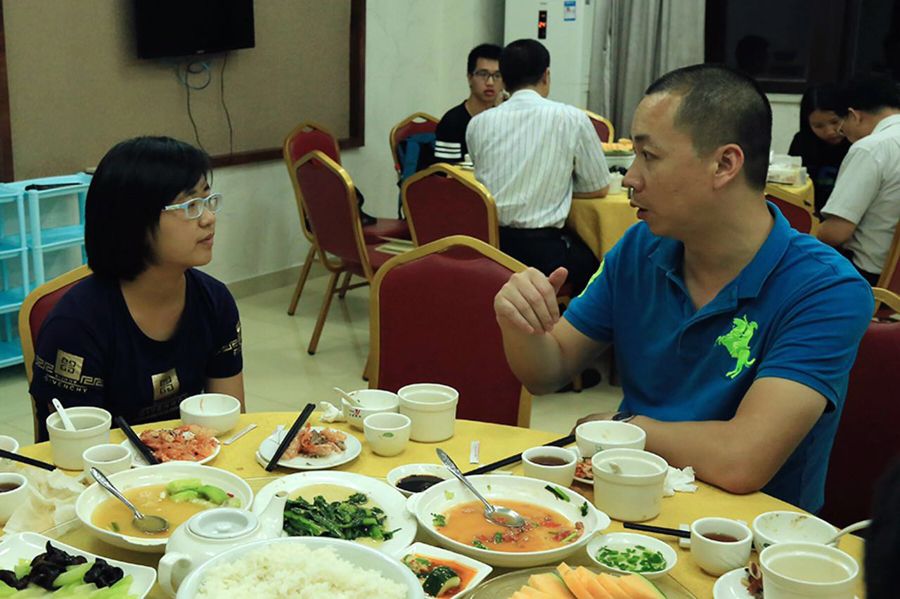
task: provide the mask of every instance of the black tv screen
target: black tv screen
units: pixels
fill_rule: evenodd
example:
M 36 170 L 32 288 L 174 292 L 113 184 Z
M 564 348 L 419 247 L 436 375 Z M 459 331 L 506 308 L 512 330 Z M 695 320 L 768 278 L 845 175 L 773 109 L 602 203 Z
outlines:
M 253 10 L 253 0 L 134 0 L 134 10 L 136 26 L 137 50 L 139 58 L 153 58 L 187 56 L 254 47 L 255 41 Z

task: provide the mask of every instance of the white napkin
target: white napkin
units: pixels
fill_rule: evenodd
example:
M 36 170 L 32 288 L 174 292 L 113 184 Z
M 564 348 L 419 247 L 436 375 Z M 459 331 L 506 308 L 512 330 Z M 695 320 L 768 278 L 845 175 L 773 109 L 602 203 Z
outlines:
M 338 408 L 328 401 L 320 401 L 317 408 L 321 411 L 320 421 L 325 422 L 344 422 L 345 420 L 342 410 Z
M 28 531 L 43 531 L 67 522 L 73 527 L 78 525 L 75 510 L 75 500 L 86 487 L 81 479 L 66 474 L 59 470 L 47 471 L 18 464 L 8 463 L 0 467 L 0 471 L 18 472 L 28 478 L 30 493 L 28 497 L 13 513 L 3 529 L 6 534 Z
M 695 476 L 693 468 L 689 466 L 682 469 L 675 468 L 670 466 L 664 483 L 664 496 L 673 496 L 676 491 L 683 492 L 696 492 L 697 486 L 693 484 L 695 480 Z

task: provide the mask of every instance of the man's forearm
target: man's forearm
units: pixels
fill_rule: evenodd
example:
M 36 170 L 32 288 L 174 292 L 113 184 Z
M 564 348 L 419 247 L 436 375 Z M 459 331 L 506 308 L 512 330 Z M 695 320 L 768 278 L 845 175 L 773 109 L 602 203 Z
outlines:
M 512 371 L 522 383 L 531 393 L 538 395 L 552 392 L 559 388 L 569 377 L 564 366 L 563 353 L 559 344 L 550 333 L 538 334 L 529 334 L 501 325 L 504 349 Z

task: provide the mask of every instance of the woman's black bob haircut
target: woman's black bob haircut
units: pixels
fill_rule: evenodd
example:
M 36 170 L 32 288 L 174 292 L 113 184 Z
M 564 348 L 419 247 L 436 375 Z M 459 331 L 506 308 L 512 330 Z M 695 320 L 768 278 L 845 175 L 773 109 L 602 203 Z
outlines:
M 88 190 L 85 211 L 85 244 L 89 267 L 98 276 L 110 279 L 133 280 L 154 262 L 155 258 L 151 245 L 151 239 L 158 229 L 161 210 L 181 193 L 193 189 L 201 177 L 210 175 L 210 157 L 203 151 L 183 142 L 171 138 L 143 136 L 121 142 L 108 151 L 99 163 Z
M 835 84 L 830 83 L 811 87 L 806 90 L 802 97 L 800 105 L 800 130 L 813 135 L 809 122 L 809 117 L 814 111 L 818 110 L 826 112 L 834 112 L 839 115 L 843 108 L 843 99 L 840 88 Z

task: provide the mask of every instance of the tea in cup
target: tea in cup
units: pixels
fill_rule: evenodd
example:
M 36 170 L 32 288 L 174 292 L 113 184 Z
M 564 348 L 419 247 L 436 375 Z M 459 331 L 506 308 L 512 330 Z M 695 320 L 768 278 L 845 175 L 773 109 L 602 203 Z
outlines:
M 549 446 L 542 446 L 528 449 L 522 453 L 523 474 L 527 477 L 543 480 L 567 487 L 572 484 L 577 462 L 575 453 L 571 449 Z
M 29 487 L 28 479 L 20 473 L 0 473 L 0 522 L 6 522 L 10 517 L 17 507 L 23 504 L 29 492 Z
M 744 524 L 733 519 L 715 517 L 697 519 L 691 526 L 691 553 L 694 560 L 701 569 L 714 576 L 720 576 L 732 570 L 746 566 L 749 559 L 753 541 L 752 531 Z
M 397 413 L 378 413 L 367 416 L 363 423 L 365 437 L 373 452 L 382 456 L 389 457 L 397 455 L 404 450 L 410 438 L 411 422 L 410 417 Z

